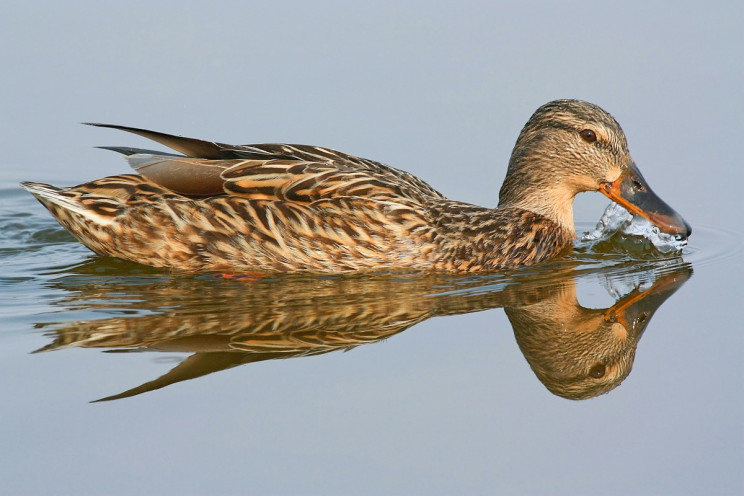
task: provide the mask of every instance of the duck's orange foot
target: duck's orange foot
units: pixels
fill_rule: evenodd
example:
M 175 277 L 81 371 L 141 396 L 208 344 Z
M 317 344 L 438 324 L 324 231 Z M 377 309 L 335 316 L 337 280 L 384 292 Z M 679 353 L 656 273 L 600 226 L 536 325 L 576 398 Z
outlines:
M 220 273 L 211 275 L 212 278 L 232 280 L 249 282 L 261 280 L 268 275 L 264 273 L 254 272 L 244 272 L 242 273 Z

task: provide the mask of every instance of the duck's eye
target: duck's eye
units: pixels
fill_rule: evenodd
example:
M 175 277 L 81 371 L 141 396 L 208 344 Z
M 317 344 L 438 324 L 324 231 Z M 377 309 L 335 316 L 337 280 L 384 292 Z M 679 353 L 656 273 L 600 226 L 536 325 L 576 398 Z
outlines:
M 585 129 L 581 131 L 580 130 L 580 135 L 583 140 L 588 143 L 596 142 L 597 138 L 596 134 L 593 130 L 589 129 Z
M 600 363 L 598 364 L 593 366 L 589 371 L 589 376 L 597 379 L 602 378 L 605 374 L 606 370 L 606 366 L 604 364 Z

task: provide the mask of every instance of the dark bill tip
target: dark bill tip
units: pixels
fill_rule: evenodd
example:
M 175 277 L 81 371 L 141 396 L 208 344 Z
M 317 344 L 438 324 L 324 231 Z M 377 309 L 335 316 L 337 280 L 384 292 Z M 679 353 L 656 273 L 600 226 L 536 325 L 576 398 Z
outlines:
M 611 183 L 604 183 L 599 190 L 611 199 L 625 208 L 632 213 L 643 216 L 665 233 L 674 236 L 679 240 L 687 239 L 692 234 L 692 228 L 678 213 L 655 194 L 641 174 L 635 164 L 631 164 L 629 168 L 616 180 Z

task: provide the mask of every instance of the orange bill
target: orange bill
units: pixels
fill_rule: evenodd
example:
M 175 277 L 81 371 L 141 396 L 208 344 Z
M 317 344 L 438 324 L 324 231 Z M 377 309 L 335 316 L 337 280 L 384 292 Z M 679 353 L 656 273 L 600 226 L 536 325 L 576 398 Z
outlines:
M 680 215 L 653 192 L 633 162 L 626 171 L 622 173 L 618 179 L 613 182 L 603 183 L 600 187 L 601 192 L 633 214 L 637 214 L 643 216 L 665 233 L 676 236 L 680 239 L 685 239 L 691 235 L 691 227 Z
M 640 335 L 645 329 L 650 319 L 661 304 L 665 301 L 691 277 L 693 272 L 691 266 L 686 266 L 665 275 L 660 276 L 649 289 L 643 290 L 637 288 L 622 298 L 605 311 L 605 320 L 613 322 L 618 322 L 632 335 Z

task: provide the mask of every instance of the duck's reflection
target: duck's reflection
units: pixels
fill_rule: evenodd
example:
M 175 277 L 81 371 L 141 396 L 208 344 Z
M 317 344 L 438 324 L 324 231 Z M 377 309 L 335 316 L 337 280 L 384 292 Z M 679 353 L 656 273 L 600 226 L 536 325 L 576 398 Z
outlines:
M 616 388 L 630 372 L 638 341 L 656 309 L 692 275 L 692 267 L 680 262 L 673 267 L 651 268 L 642 273 L 624 271 L 603 277 L 641 284 L 606 309 L 583 308 L 577 301 L 577 280 L 582 277 L 597 280 L 565 267 L 523 277 L 506 276 L 456 278 L 440 275 L 373 275 L 331 278 L 292 277 L 233 280 L 153 276 L 103 277 L 81 273 L 60 278 L 53 284 L 68 295 L 61 303 L 65 308 L 104 312 L 109 318 L 52 324 L 54 341 L 39 352 L 73 346 L 103 348 L 112 351 L 140 350 L 194 353 L 165 375 L 103 401 L 128 397 L 238 365 L 265 360 L 316 355 L 383 340 L 429 318 L 503 307 L 512 325 L 518 345 L 538 378 L 553 394 L 572 399 L 589 398 Z
M 575 282 L 570 279 L 557 286 L 546 289 L 543 296 L 536 303 L 503 307 L 513 327 L 520 349 L 540 381 L 554 394 L 571 399 L 587 399 L 610 391 L 619 385 L 631 371 L 638 342 L 655 311 L 670 296 L 691 276 L 692 270 L 688 268 L 661 275 L 648 289 L 635 288 L 609 308 L 603 309 L 585 308 L 578 304 Z

